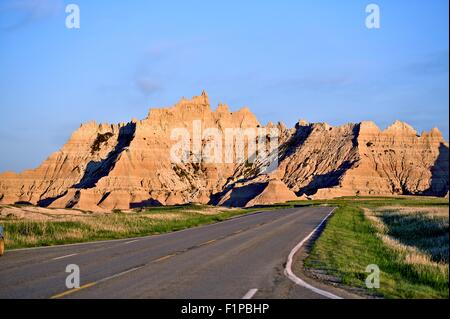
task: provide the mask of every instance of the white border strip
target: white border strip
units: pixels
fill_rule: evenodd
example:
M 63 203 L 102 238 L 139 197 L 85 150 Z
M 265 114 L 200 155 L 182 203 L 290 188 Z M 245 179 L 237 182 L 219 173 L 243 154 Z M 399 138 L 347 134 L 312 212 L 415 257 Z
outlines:
M 52 258 L 52 260 L 58 260 L 74 256 L 78 255 L 78 253 L 74 253 L 74 254 L 67 255 L 58 257 Z
M 317 232 L 318 230 L 335 210 L 335 207 L 320 223 L 317 227 L 294 248 L 289 254 L 285 270 L 284 272 L 287 277 L 296 284 L 308 289 L 318 294 L 326 297 L 332 299 L 343 299 L 343 298 L 331 293 L 321 289 L 315 287 L 307 283 L 303 280 L 295 275 L 292 270 L 293 257 L 307 241 L 311 238 L 313 234 Z

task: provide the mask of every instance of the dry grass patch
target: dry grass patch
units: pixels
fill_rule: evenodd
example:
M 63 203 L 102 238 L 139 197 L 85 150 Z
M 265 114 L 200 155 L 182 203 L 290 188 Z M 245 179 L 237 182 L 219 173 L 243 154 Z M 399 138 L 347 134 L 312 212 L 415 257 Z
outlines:
M 443 261 L 437 262 L 432 260 L 431 255 L 424 252 L 413 246 L 409 246 L 402 243 L 397 239 L 393 237 L 388 235 L 389 229 L 382 221 L 369 210 L 365 209 L 365 213 L 367 218 L 373 223 L 376 228 L 378 232 L 377 234 L 379 238 L 381 238 L 384 244 L 395 251 L 399 254 L 403 256 L 404 260 L 407 264 L 416 265 L 420 265 L 432 267 L 438 270 L 444 275 L 449 272 L 449 268 L 448 264 Z M 445 250 L 445 246 L 443 249 Z
M 373 210 L 365 210 L 366 214 L 374 223 L 378 228 L 382 235 L 391 237 L 390 242 L 395 243 L 399 248 L 406 249 L 405 247 L 414 248 L 417 252 L 428 256 L 430 260 L 439 263 L 443 263 L 448 265 L 449 239 L 448 231 L 449 227 L 449 221 L 448 208 L 442 207 L 398 207 L 394 208 L 390 207 L 382 208 L 383 207 Z M 421 256 L 418 260 L 424 259 Z

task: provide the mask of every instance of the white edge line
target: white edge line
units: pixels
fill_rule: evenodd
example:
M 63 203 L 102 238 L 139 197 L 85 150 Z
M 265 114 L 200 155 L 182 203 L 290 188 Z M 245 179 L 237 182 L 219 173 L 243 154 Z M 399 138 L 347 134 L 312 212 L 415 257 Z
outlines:
M 252 299 L 253 296 L 257 293 L 258 289 L 251 289 L 241 298 L 244 299 Z
M 97 281 L 96 282 L 96 283 L 100 283 L 116 278 L 143 268 L 145 266 L 139 266 L 113 275 L 104 278 Z
M 289 254 L 285 270 L 285 275 L 293 282 L 318 294 L 326 297 L 332 299 L 343 299 L 343 298 L 331 293 L 321 289 L 315 287 L 307 283 L 303 280 L 295 275 L 292 270 L 293 257 L 300 249 L 324 223 L 334 211 L 337 208 L 334 208 L 320 223 L 313 231 L 298 244 L 293 249 Z
M 67 255 L 59 257 L 53 258 L 51 259 L 53 260 L 57 260 L 66 258 L 78 255 L 78 253 L 74 253 L 74 254 Z
M 136 239 L 134 240 L 128 241 L 123 244 L 128 244 L 133 243 L 138 241 L 140 240 Z

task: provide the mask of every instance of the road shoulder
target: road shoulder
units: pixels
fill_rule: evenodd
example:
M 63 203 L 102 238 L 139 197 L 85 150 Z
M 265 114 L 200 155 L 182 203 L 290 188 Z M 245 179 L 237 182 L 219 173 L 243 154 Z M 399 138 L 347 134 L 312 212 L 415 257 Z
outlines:
M 361 299 L 372 298 L 360 290 L 352 287 L 345 286 L 340 283 L 338 278 L 334 278 L 318 271 L 308 269 L 304 266 L 304 262 L 313 246 L 315 242 L 320 236 L 328 222 L 324 222 L 322 226 L 317 229 L 310 239 L 305 242 L 305 243 L 294 256 L 292 266 L 292 270 L 295 275 L 308 284 L 325 291 L 338 296 L 344 299 Z

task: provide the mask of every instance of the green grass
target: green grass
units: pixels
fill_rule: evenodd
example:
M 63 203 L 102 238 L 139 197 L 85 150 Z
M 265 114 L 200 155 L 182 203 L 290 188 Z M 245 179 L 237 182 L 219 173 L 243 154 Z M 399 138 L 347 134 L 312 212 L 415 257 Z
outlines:
M 137 237 L 164 233 L 217 222 L 239 215 L 255 211 L 253 210 L 233 210 L 220 212 L 212 215 L 201 214 L 202 207 L 192 207 L 180 206 L 178 207 L 167 207 L 147 210 L 143 209 L 133 213 L 124 213 L 117 211 L 111 214 L 103 215 L 92 214 L 73 219 L 65 220 L 37 221 L 10 219 L 1 219 L 0 224 L 4 226 L 6 246 L 9 249 L 66 244 L 101 240 Z M 159 214 L 158 219 L 151 216 Z
M 5 218 L 0 220 L 0 224 L 5 228 L 5 242 L 7 249 L 11 249 L 42 246 L 46 246 L 112 239 L 120 239 L 158 234 L 181 230 L 197 226 L 215 223 L 240 215 L 251 213 L 262 209 L 245 209 L 225 210 L 212 214 L 205 214 L 201 212 L 209 207 L 200 205 L 184 205 L 180 206 L 147 208 L 137 209 L 132 213 L 125 213 L 117 210 L 110 214 L 87 214 L 81 217 L 62 218 L 62 220 L 38 221 Z M 266 209 L 275 209 L 277 205 Z
M 418 207 L 448 207 L 448 200 L 419 198 L 415 199 L 396 199 L 390 198 L 368 199 L 347 199 L 320 201 L 321 204 L 333 205 L 338 207 L 334 214 L 329 220 L 322 234 L 313 246 L 309 256 L 305 261 L 305 267 L 312 269 L 319 269 L 339 279 L 343 285 L 359 288 L 374 296 L 389 298 L 448 298 L 448 258 L 446 267 L 437 266 L 429 264 L 410 263 L 406 261 L 406 252 L 396 250 L 386 244 L 381 237 L 379 231 L 369 219 L 364 214 L 363 208 L 378 208 L 386 206 L 392 207 L 405 207 L 409 206 Z M 410 245 L 416 244 L 420 246 L 428 240 L 428 245 L 432 245 L 429 237 L 441 237 L 446 232 L 447 242 L 446 250 L 448 255 L 448 217 L 446 226 L 442 224 L 430 226 L 427 220 L 416 221 L 412 227 L 416 230 L 409 229 L 409 233 L 402 230 L 396 222 L 387 225 L 391 236 Z M 369 264 L 377 264 L 381 270 L 380 289 L 366 289 L 365 280 L 368 274 L 364 271 Z M 296 204 L 308 205 L 304 202 Z M 415 235 L 411 235 L 411 231 L 415 231 Z M 317 205 L 318 201 L 310 204 Z
M 449 263 L 449 220 L 448 216 L 431 216 L 428 214 L 420 212 L 404 213 L 393 211 L 386 211 L 378 214 L 381 219 L 388 229 L 387 234 L 397 239 L 402 243 L 406 245 L 415 247 L 429 255 L 434 262 Z
M 449 200 L 444 198 L 420 197 L 408 197 L 344 197 L 336 199 L 326 200 L 309 200 L 295 201 L 287 202 L 291 205 L 300 206 L 323 205 L 336 206 L 359 206 L 371 208 L 390 206 L 409 207 L 409 206 L 418 207 L 425 207 L 429 206 L 436 207 L 449 207 Z

